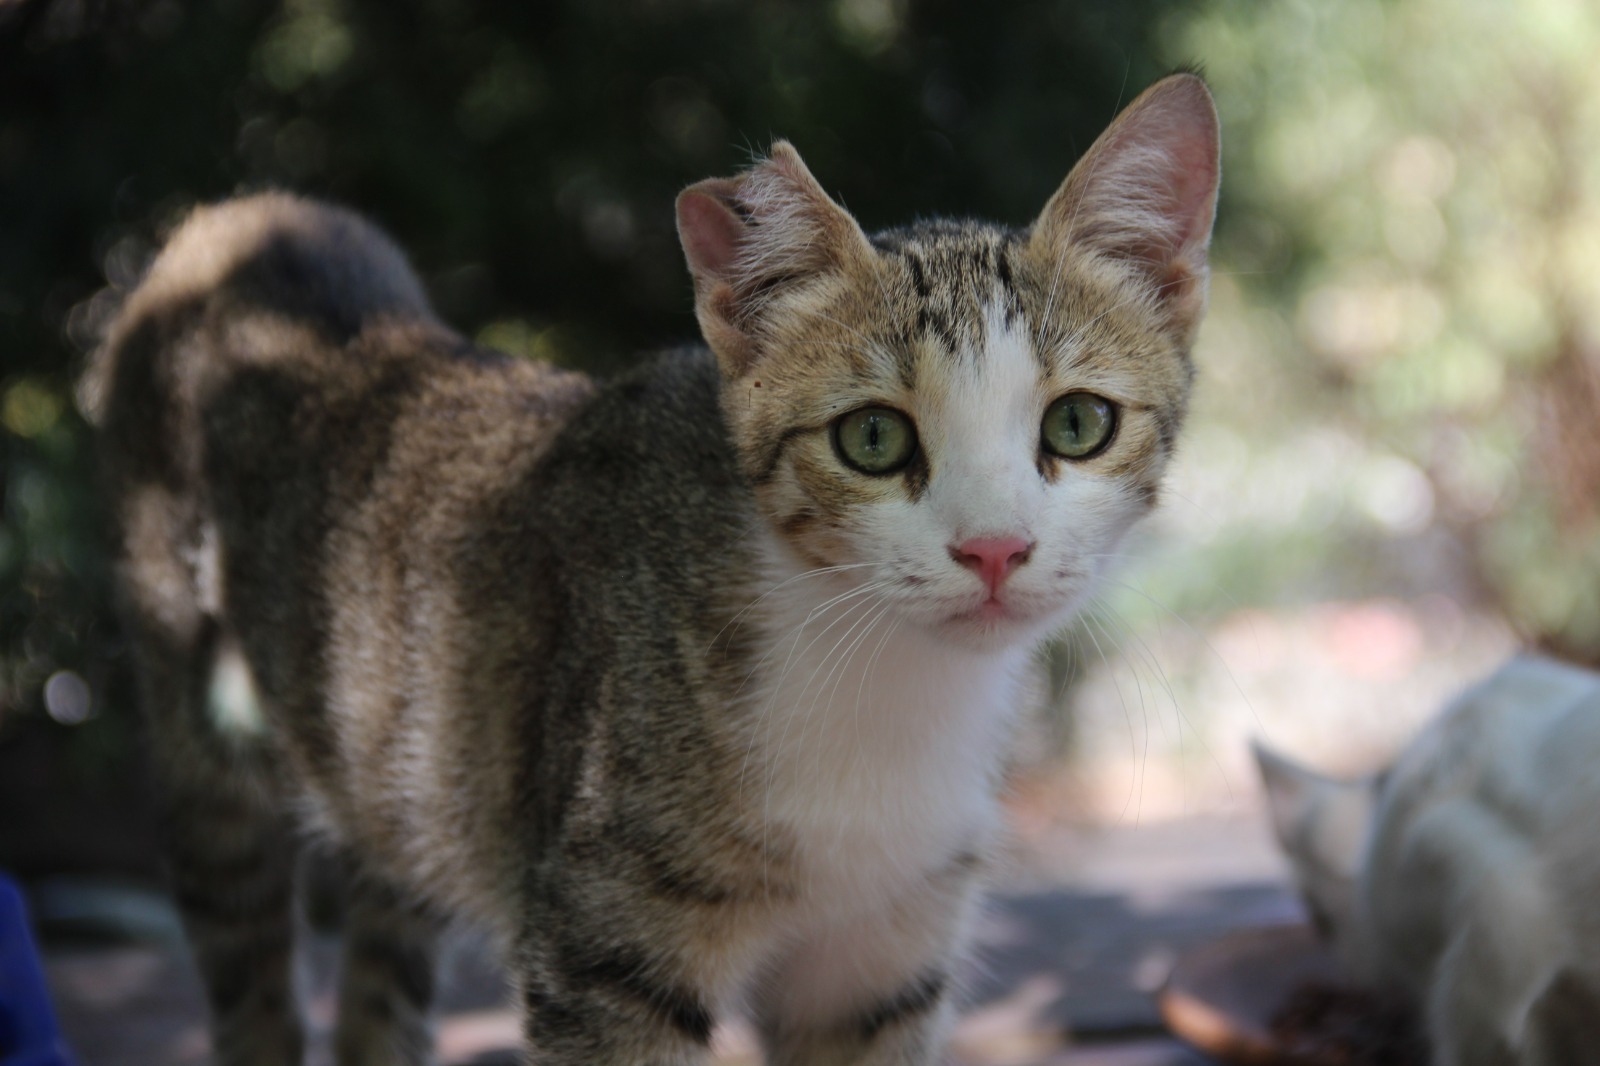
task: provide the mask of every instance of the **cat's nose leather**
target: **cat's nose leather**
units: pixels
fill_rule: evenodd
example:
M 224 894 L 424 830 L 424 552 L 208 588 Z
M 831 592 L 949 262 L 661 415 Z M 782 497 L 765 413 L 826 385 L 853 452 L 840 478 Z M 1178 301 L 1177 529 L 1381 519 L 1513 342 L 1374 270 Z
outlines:
M 957 563 L 977 573 L 994 594 L 1000 586 L 1013 570 L 1027 561 L 1035 544 L 1019 536 L 1003 537 L 978 537 L 950 547 L 950 554 Z

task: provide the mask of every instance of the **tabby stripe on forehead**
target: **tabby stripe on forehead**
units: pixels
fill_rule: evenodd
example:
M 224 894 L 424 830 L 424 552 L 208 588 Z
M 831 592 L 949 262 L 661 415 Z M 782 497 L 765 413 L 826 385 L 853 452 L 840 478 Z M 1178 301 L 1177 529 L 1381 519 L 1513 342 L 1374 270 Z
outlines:
M 1016 285 L 1010 260 L 1010 248 L 1015 239 L 1009 235 L 995 248 L 995 275 L 999 283 L 1004 306 L 1004 325 L 1008 330 L 1014 328 L 1016 320 L 1022 315 L 1022 303 L 1020 293 Z M 1035 345 L 1036 359 L 1039 354 Z
M 919 334 L 936 336 L 947 349 L 953 352 L 958 349 L 958 339 L 954 325 L 942 310 L 933 306 L 933 288 L 928 278 L 926 265 L 918 254 L 909 247 L 903 247 L 898 251 L 910 268 L 913 286 L 918 301 L 917 314 L 917 330 Z
M 925 269 L 919 257 L 908 249 L 902 247 L 898 252 L 907 262 L 911 271 L 914 290 L 919 300 L 927 301 L 931 294 L 931 289 L 926 278 Z
M 1000 283 L 1009 300 L 1013 300 L 1018 296 L 1009 256 L 1009 242 L 1001 244 L 995 252 L 995 272 Z
M 997 272 L 996 261 L 996 250 L 993 243 L 985 243 L 973 252 L 975 263 L 975 272 L 984 275 L 992 275 Z
M 955 325 L 948 315 L 924 305 L 919 310 L 919 327 L 923 333 L 934 335 L 948 352 L 952 354 L 959 352 L 961 348 L 959 335 Z

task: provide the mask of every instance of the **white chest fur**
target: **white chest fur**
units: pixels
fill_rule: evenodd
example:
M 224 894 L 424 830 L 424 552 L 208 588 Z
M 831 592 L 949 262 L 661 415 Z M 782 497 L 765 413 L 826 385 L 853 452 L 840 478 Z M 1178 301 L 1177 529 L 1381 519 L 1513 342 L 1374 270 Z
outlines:
M 779 831 L 797 843 L 806 896 L 837 906 L 872 907 L 971 848 L 979 847 L 995 826 L 997 785 L 1021 702 L 1018 682 L 1029 655 L 1028 647 L 982 652 L 955 647 L 909 622 L 902 623 L 868 593 L 830 602 L 822 581 L 802 580 L 768 598 L 767 620 L 779 638 L 752 681 L 756 719 L 742 789 L 767 831 Z

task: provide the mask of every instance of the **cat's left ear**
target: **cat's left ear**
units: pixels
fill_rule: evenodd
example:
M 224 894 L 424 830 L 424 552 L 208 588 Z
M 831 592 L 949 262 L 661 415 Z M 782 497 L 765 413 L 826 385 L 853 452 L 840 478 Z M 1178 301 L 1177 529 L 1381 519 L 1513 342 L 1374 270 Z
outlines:
M 831 275 L 845 272 L 871 261 L 871 247 L 855 220 L 826 194 L 789 142 L 778 141 L 767 158 L 737 178 L 705 180 L 685 189 L 677 199 L 677 229 L 694 282 L 696 314 L 704 335 L 727 378 L 737 378 L 754 364 L 766 337 L 773 303 Z
M 1254 741 L 1252 746 L 1264 787 L 1266 802 L 1278 840 L 1288 854 L 1313 860 L 1319 869 L 1353 877 L 1376 806 L 1377 778 L 1342 780 L 1321 775 Z
M 1204 308 L 1208 276 L 1207 252 L 1216 210 L 1220 154 L 1219 122 L 1212 96 L 1200 76 L 1179 73 L 1159 81 L 1134 100 L 1093 144 L 1043 210 L 1032 230 L 1031 245 L 1050 262 L 1057 262 L 1069 245 L 1081 245 L 1133 264 L 1155 285 L 1157 297 L 1184 343 L 1191 341 Z
M 1260 741 L 1253 741 L 1252 750 L 1260 773 L 1267 807 L 1277 840 L 1291 850 L 1300 843 L 1298 839 L 1315 808 L 1332 782 L 1269 748 Z

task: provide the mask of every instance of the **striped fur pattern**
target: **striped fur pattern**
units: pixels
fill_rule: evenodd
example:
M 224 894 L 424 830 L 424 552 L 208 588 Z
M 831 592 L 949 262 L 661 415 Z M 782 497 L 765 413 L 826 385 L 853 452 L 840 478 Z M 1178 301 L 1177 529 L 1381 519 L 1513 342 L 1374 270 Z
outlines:
M 337 1049 L 341 1064 L 429 1062 L 434 943 L 445 920 L 463 915 L 496 933 L 517 980 L 530 1064 L 702 1062 L 715 1020 L 739 1009 L 755 1016 L 774 1064 L 919 1063 L 935 1059 L 954 1016 L 962 954 L 998 817 L 996 798 L 1032 649 L 1087 596 L 1126 529 L 1152 506 L 1185 409 L 1216 187 L 1217 132 L 1209 95 L 1196 77 L 1174 76 L 1132 103 L 1027 230 L 934 221 L 869 237 L 822 190 L 786 143 L 744 175 L 691 186 L 677 211 L 706 348 L 670 352 L 609 383 L 476 349 L 437 321 L 398 249 L 351 213 L 277 194 L 200 209 L 178 230 L 114 325 L 95 372 L 125 611 L 162 781 L 176 893 L 210 992 L 217 1059 L 226 1064 L 297 1062 L 302 1042 L 289 978 L 293 853 L 310 833 L 339 849 L 350 882 Z M 915 453 L 896 471 L 871 475 L 845 461 L 838 420 L 865 407 L 892 409 L 913 428 Z M 1115 430 L 1094 454 L 1069 460 L 1043 447 L 1040 420 L 1057 397 L 1089 391 L 1115 407 Z M 1017 540 L 1002 586 L 962 547 Z

